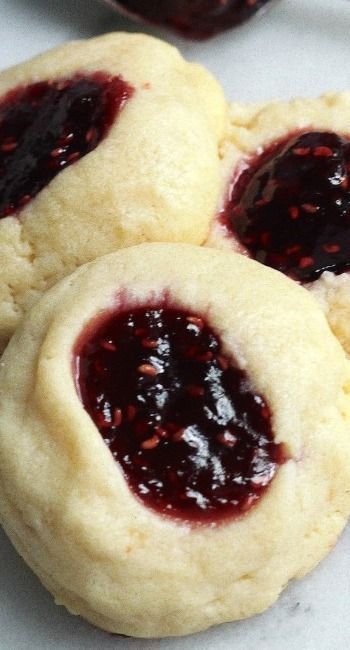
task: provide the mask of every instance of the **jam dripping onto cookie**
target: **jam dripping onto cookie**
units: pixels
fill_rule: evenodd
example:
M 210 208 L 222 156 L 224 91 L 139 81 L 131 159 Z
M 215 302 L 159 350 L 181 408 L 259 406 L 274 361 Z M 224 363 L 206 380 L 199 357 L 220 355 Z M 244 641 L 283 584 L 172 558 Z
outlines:
M 195 522 L 211 522 L 245 513 L 258 501 L 275 475 L 278 467 L 285 460 L 282 445 L 274 443 L 270 410 L 263 397 L 254 390 L 246 373 L 223 353 L 220 341 L 201 316 L 172 308 L 152 308 L 109 314 L 106 322 L 93 324 L 77 343 L 75 354 L 77 389 L 85 408 L 96 425 L 114 457 L 120 464 L 131 489 L 144 504 L 158 512 Z
M 32 199 L 61 171 L 93 150 L 106 135 L 121 108 L 132 93 L 131 87 L 119 77 L 113 77 L 101 72 L 88 75 L 77 75 L 70 79 L 55 81 L 44 81 L 17 88 L 9 92 L 0 102 L 0 219 L 18 211 Z
M 315 280 L 327 269 L 338 275 L 350 267 L 350 188 L 349 184 L 350 162 L 350 141 L 332 132 L 319 132 L 314 131 L 291 137 L 268 148 L 256 159 L 250 161 L 233 186 L 232 194 L 223 214 L 224 221 L 255 260 L 276 269 L 303 283 Z
M 118 0 L 118 4 L 134 14 L 139 15 L 153 23 L 163 24 L 176 30 L 185 36 L 197 39 L 204 39 L 241 23 L 248 19 L 271 0 L 158 0 L 150 2 L 143 0 Z

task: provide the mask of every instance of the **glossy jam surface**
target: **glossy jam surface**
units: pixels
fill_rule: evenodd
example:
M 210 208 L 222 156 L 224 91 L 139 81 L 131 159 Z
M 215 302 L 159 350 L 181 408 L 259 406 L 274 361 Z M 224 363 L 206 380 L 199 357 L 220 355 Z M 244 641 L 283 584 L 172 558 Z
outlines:
M 88 76 L 78 75 L 70 79 L 57 81 L 45 81 L 17 88 L 9 92 L 0 102 L 0 219 L 18 211 L 40 192 L 59 172 L 92 151 L 106 135 L 121 108 L 133 91 L 120 77 L 112 77 L 99 72 Z
M 145 0 L 118 0 L 117 4 L 125 7 L 128 11 L 141 16 L 154 23 L 163 24 L 175 29 L 186 36 L 199 39 L 206 38 L 243 22 L 249 18 L 271 0 L 157 0 L 153 1 Z
M 350 268 L 350 141 L 332 132 L 308 132 L 288 139 L 271 147 L 256 159 L 251 161 L 235 183 L 230 200 L 224 211 L 224 220 L 253 258 L 284 273 L 301 282 L 315 281 L 326 269 L 338 274 Z
M 222 353 L 220 341 L 201 317 L 172 308 L 152 308 L 136 308 L 133 312 L 109 314 L 107 321 L 91 328 L 78 341 L 75 352 L 78 391 L 85 407 L 115 458 L 120 464 L 130 487 L 143 503 L 154 510 L 187 520 L 212 522 L 246 512 L 265 491 L 283 460 L 282 446 L 274 443 L 270 412 L 263 398 L 253 390 L 246 373 L 231 363 Z

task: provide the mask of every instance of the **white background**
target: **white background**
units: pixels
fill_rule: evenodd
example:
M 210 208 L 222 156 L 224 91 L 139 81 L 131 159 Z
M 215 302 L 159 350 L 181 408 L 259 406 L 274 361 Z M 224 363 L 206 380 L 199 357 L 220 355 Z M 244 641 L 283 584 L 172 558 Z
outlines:
M 149 641 L 128 639 L 100 632 L 55 606 L 52 600 L 14 551 L 0 531 L 0 650 L 108 650 L 194 650 L 348 650 L 350 646 L 350 534 L 349 527 L 333 552 L 312 575 L 288 587 L 276 605 L 263 615 L 243 622 L 217 627 L 205 633 L 186 638 Z M 161 35 L 177 45 L 187 58 L 204 63 L 219 78 L 230 98 L 242 101 L 258 101 L 302 95 L 313 96 L 328 90 L 350 90 L 350 0 L 280 0 L 271 10 L 242 27 L 203 43 L 185 41 L 161 30 L 147 29 L 149 33 Z M 69 39 L 93 36 L 107 31 L 120 29 L 135 30 L 135 25 L 92 0 L 0 0 L 0 67 L 4 68 Z

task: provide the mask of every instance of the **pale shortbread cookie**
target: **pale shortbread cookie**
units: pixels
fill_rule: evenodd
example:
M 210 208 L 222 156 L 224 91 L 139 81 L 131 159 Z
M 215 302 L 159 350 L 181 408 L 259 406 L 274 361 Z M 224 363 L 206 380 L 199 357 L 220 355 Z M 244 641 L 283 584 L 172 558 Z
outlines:
M 234 185 L 235 178 L 245 166 L 245 162 L 255 155 L 259 155 L 265 148 L 293 134 L 311 131 L 331 131 L 341 136 L 350 136 L 350 93 L 330 93 L 315 99 L 297 99 L 286 102 L 279 101 L 256 105 L 230 104 L 230 128 L 221 151 L 222 159 L 222 184 L 221 199 L 218 211 L 222 210 L 227 199 L 230 184 Z M 326 314 L 331 327 L 348 354 L 350 354 L 350 279 L 347 273 L 337 276 L 333 273 L 326 272 L 320 279 L 306 285 L 320 302 Z M 236 238 L 231 234 L 230 229 L 217 218 L 213 221 L 207 245 L 236 251 L 245 254 L 249 254 Z
M 324 311 L 331 328 L 350 358 L 350 277 L 349 273 L 344 273 L 338 276 L 333 273 L 325 272 L 320 279 L 308 285 L 308 288 L 319 302 Z
M 349 363 L 337 341 L 331 334 L 323 314 L 309 293 L 287 278 L 240 255 L 182 244 L 145 244 L 103 257 L 82 267 L 47 293 L 23 320 L 2 358 L 0 380 L 0 510 L 2 524 L 17 549 L 59 603 L 107 631 L 143 637 L 178 635 L 199 631 L 212 625 L 257 614 L 273 603 L 289 580 L 309 572 L 334 545 L 350 511 Z M 165 302 L 203 317 L 221 339 L 226 358 L 234 357 L 271 409 L 275 442 L 284 444 L 289 459 L 280 465 L 267 491 L 245 515 L 217 525 L 194 525 L 157 514 L 132 494 L 121 471 L 78 397 L 73 374 L 73 347 L 88 323 L 108 309 L 131 308 Z
M 0 74 L 0 97 L 5 97 L 10 90 L 40 81 L 69 79 L 75 76 L 100 72 L 122 77 L 133 90 L 106 136 L 93 151 L 62 171 L 24 207 L 13 214 L 0 220 L 0 349 L 7 342 L 23 314 L 48 287 L 83 263 L 116 249 L 145 241 L 182 241 L 201 244 L 205 239 L 218 195 L 219 162 L 218 145 L 223 133 L 226 116 L 226 107 L 221 89 L 208 72 L 198 65 L 185 62 L 174 47 L 146 35 L 118 33 L 64 45 Z M 12 141 L 3 147 L 12 147 Z

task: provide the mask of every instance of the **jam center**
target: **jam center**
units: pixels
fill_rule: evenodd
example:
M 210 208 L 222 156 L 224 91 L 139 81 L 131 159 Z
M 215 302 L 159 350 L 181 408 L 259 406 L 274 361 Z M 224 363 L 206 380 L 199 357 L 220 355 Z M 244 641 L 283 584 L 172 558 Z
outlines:
M 268 0 L 161 0 L 149 2 L 142 0 L 118 0 L 118 3 L 134 14 L 138 14 L 154 23 L 164 24 L 173 28 L 185 35 L 195 38 L 205 38 L 245 21 L 270 1 Z
M 236 236 L 254 258 L 266 265 L 273 267 L 302 282 L 313 281 L 327 269 L 338 274 L 350 268 L 350 192 L 349 181 L 350 159 L 350 141 L 332 132 L 309 132 L 288 139 L 269 148 L 258 158 L 250 161 L 248 168 L 244 170 L 234 185 L 232 195 L 225 209 L 223 218 Z
M 10 215 L 18 211 L 34 197 L 61 171 L 93 150 L 105 136 L 123 105 L 132 93 L 132 89 L 119 77 L 112 77 L 100 72 L 86 76 L 77 75 L 71 79 L 55 81 L 45 81 L 12 90 L 0 101 L 0 218 Z
M 225 357 L 218 338 L 201 317 L 172 308 L 138 308 L 131 312 L 110 314 L 104 322 L 95 324 L 78 341 L 75 352 L 78 391 L 83 403 L 114 457 L 120 464 L 131 489 L 145 505 L 159 512 L 194 521 L 211 521 L 240 514 L 248 510 L 264 492 L 274 476 L 279 463 L 283 462 L 282 447 L 274 442 L 269 409 L 263 397 L 254 391 L 245 372 Z

